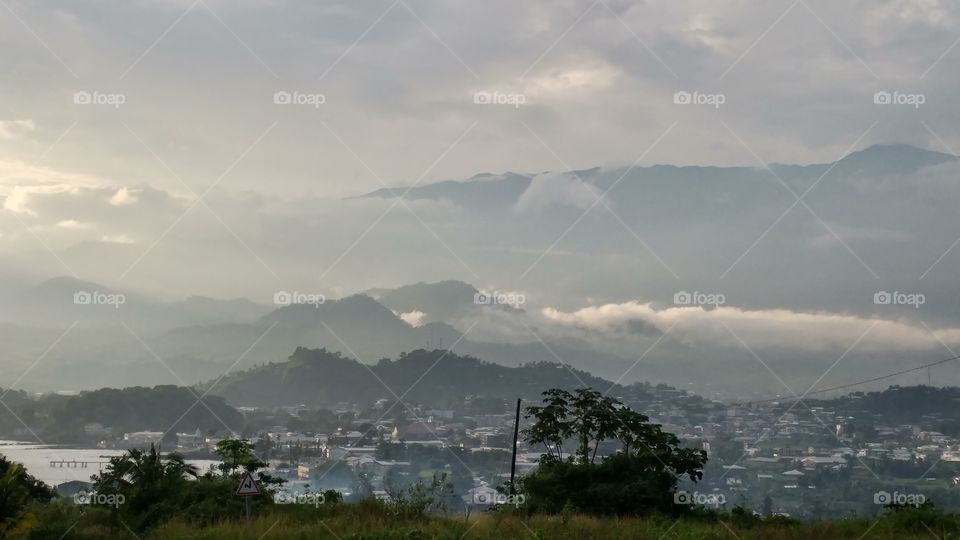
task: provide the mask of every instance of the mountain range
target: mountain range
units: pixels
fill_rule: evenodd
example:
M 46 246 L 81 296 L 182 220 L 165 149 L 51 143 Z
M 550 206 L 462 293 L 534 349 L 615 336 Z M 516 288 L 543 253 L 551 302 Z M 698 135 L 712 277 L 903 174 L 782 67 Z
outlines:
M 950 155 L 903 145 L 869 147 L 830 163 L 744 167 L 598 167 L 559 172 L 483 174 L 469 178 L 376 191 L 342 202 L 349 207 L 389 202 L 402 192 L 443 244 L 414 238 L 411 231 L 424 232 L 414 216 L 387 217 L 380 237 L 367 239 L 326 278 L 339 284 L 323 303 L 280 306 L 267 303 L 277 286 L 238 297 L 170 296 L 182 300 L 160 301 L 130 280 L 123 287 L 59 276 L 34 284 L 26 273 L 3 266 L 0 287 L 0 335 L 8 380 L 0 384 L 40 391 L 167 383 L 195 383 L 286 358 L 299 347 L 338 352 L 371 365 L 408 351 L 445 349 L 509 367 L 532 362 L 562 362 L 610 380 L 665 382 L 706 393 L 746 393 L 762 397 L 786 392 L 778 376 L 797 389 L 816 380 L 857 338 L 857 331 L 827 345 L 816 343 L 827 325 L 790 343 L 767 330 L 760 337 L 783 346 L 748 351 L 723 330 L 707 329 L 702 336 L 670 335 L 669 324 L 656 325 L 625 312 L 640 305 L 668 308 L 679 291 L 723 292 L 728 306 L 772 317 L 851 317 L 907 322 L 924 334 L 960 327 L 960 283 L 955 281 L 957 221 L 956 159 Z M 866 372 L 881 373 L 939 358 L 943 346 L 928 335 L 929 346 L 896 350 L 888 345 L 846 355 L 828 374 L 842 382 Z M 873 296 L 881 290 L 924 293 L 924 305 L 877 305 Z M 526 305 L 479 304 L 476 295 L 495 291 L 526 295 Z M 124 298 L 122 305 L 74 302 L 80 292 Z M 292 223 L 262 228 L 290 233 Z M 339 251 L 328 246 L 321 252 L 334 258 Z M 757 356 L 771 369 L 757 369 Z

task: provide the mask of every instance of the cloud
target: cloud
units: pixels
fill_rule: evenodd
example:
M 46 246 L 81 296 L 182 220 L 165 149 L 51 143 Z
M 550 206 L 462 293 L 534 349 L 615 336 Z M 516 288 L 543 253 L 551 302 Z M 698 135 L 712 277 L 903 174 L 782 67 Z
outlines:
M 91 225 L 87 223 L 83 223 L 72 219 L 64 220 L 57 223 L 58 227 L 66 229 L 85 229 L 90 227 Z
M 423 325 L 426 317 L 426 313 L 418 310 L 413 311 L 404 313 L 396 314 L 399 318 L 411 326 L 415 327 L 419 327 Z
M 81 191 L 77 187 L 61 184 L 59 185 L 47 185 L 15 186 L 9 191 L 4 202 L 4 209 L 19 214 L 24 214 L 36 217 L 37 213 L 29 207 L 31 201 L 38 197 L 57 195 L 75 195 Z
M 120 234 L 116 235 L 104 235 L 100 237 L 100 242 L 114 244 L 134 244 L 137 242 L 125 234 Z
M 22 138 L 26 133 L 34 131 L 36 128 L 34 121 L 29 119 L 25 120 L 0 120 L 0 139 L 4 139 L 9 140 Z
M 126 187 L 122 187 L 116 191 L 116 192 L 109 200 L 110 204 L 116 206 L 121 206 L 136 203 L 138 200 L 135 194 L 131 190 Z
M 538 213 L 552 207 L 570 207 L 582 209 L 588 208 L 596 202 L 596 197 L 591 192 L 592 188 L 574 175 L 567 173 L 545 173 L 534 176 L 529 186 L 519 198 L 515 204 L 514 209 L 521 213 Z
M 942 348 L 944 343 L 948 345 L 960 343 L 960 328 L 927 329 L 907 322 L 826 312 L 799 312 L 785 309 L 753 310 L 722 306 L 711 310 L 698 307 L 673 307 L 658 309 L 649 303 L 628 302 L 586 307 L 569 313 L 545 307 L 541 313 L 546 319 L 565 326 L 590 330 L 609 337 L 629 338 L 634 323 L 641 323 L 654 327 L 664 334 L 669 331 L 670 339 L 697 346 L 736 348 L 748 347 L 763 350 L 842 351 L 853 345 L 859 336 L 866 334 L 858 346 L 860 350 L 886 351 L 890 350 L 913 351 Z
M 852 243 L 860 241 L 875 241 L 897 243 L 909 242 L 915 239 L 912 234 L 906 232 L 878 227 L 853 227 L 836 224 L 830 224 L 830 231 L 825 231 L 809 241 L 811 245 L 817 247 L 838 247 L 845 243 Z

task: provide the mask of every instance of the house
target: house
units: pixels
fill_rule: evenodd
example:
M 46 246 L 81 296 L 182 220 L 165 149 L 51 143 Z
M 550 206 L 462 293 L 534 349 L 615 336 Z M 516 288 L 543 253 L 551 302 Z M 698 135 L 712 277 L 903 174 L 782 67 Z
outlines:
M 438 437 L 434 436 L 435 430 L 433 426 L 426 422 L 418 421 L 409 424 L 405 426 L 397 426 L 392 433 L 391 438 L 396 441 L 423 441 L 434 440 Z
M 204 435 L 200 432 L 199 428 L 193 433 L 176 433 L 178 447 L 183 448 L 194 448 L 202 446 L 205 441 Z
M 125 433 L 123 437 L 122 446 L 126 448 L 131 448 L 146 447 L 152 445 L 159 445 L 163 438 L 165 432 L 149 431 L 142 431 L 140 432 L 135 432 Z
M 798 460 L 805 468 L 812 469 L 822 466 L 833 466 L 837 465 L 846 466 L 847 462 L 845 458 L 838 456 L 822 457 L 824 456 L 808 456 Z
M 70 481 L 64 482 L 55 486 L 55 492 L 62 497 L 73 497 L 81 492 L 90 492 L 93 488 L 93 483 L 76 480 L 72 480 Z

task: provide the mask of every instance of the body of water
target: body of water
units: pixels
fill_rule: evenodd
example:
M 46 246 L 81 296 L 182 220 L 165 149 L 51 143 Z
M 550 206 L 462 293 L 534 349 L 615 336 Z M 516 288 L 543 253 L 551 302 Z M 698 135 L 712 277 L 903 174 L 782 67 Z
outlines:
M 22 464 L 31 475 L 51 486 L 74 480 L 89 482 L 91 475 L 96 474 L 105 466 L 110 457 L 123 454 L 124 450 L 112 449 L 92 449 L 70 448 L 52 445 L 42 445 L 12 441 L 0 441 L 0 455 L 5 456 L 8 460 Z M 213 460 L 188 460 L 187 462 L 199 468 L 201 474 L 218 461 Z M 86 468 L 70 466 L 59 466 L 51 467 L 50 461 L 85 462 L 99 462 L 89 464 Z

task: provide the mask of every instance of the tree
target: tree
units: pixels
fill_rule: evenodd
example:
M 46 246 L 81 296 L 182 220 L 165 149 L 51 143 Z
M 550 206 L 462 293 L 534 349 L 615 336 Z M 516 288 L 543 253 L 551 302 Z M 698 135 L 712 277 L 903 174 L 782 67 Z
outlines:
M 573 393 L 560 389 L 551 389 L 544 392 L 543 405 L 527 407 L 525 416 L 535 421 L 523 434 L 529 444 L 544 447 L 546 451 L 537 470 L 518 483 L 533 509 L 556 513 L 571 505 L 578 510 L 594 513 L 633 514 L 654 511 L 677 511 L 672 498 L 680 478 L 685 476 L 695 482 L 701 479 L 707 454 L 701 450 L 682 448 L 675 434 L 663 431 L 659 425 L 649 423 L 649 418 L 590 388 L 580 388 Z M 599 445 L 608 440 L 619 441 L 621 448 L 614 454 L 597 460 Z M 564 459 L 564 443 L 571 439 L 576 441 L 575 450 Z
M 264 495 L 271 498 L 275 492 L 272 486 L 281 486 L 286 480 L 257 471 L 268 464 L 254 454 L 254 446 L 248 439 L 225 439 L 217 443 L 214 451 L 219 457 L 221 461 L 217 467 L 224 477 L 237 478 L 246 473 L 257 474 L 259 483 L 264 490 Z
M 250 443 L 248 439 L 225 439 L 217 443 L 214 452 L 220 457 L 221 463 L 216 466 L 224 475 L 231 476 L 238 476 L 242 473 L 252 473 L 261 468 L 266 467 L 266 463 L 259 459 L 254 453 L 254 445 Z
M 21 464 L 11 462 L 0 455 L 0 537 L 26 530 L 37 520 L 28 510 L 28 506 L 31 501 L 38 501 L 47 502 L 55 495 L 50 488 L 27 473 Z
M 152 444 L 149 450 L 131 449 L 124 455 L 111 457 L 104 471 L 94 477 L 94 488 L 100 500 L 108 500 L 114 514 L 120 515 L 124 523 L 136 528 L 143 528 L 176 513 L 185 493 L 190 489 L 188 478 L 198 478 L 197 467 L 186 463 L 183 457 L 174 453 L 164 457 Z

